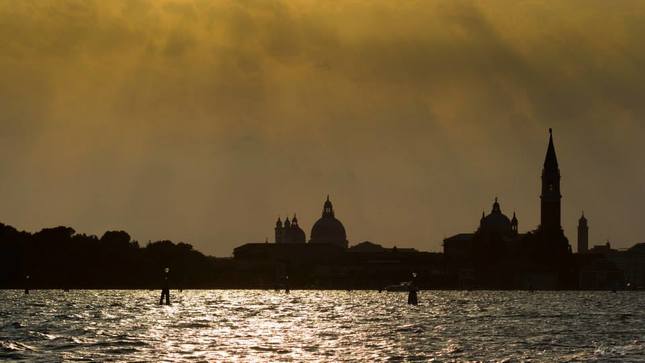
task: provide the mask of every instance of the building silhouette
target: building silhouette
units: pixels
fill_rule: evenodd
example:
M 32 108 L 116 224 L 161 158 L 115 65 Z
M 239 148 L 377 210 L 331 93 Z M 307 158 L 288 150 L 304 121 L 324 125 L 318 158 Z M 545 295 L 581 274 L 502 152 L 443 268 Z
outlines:
M 336 216 L 331 200 L 328 195 L 324 202 L 321 217 L 313 224 L 309 241 L 305 243 L 306 235 L 299 226 L 297 218 L 287 219 L 283 222 L 278 218 L 275 227 L 275 243 L 246 243 L 234 249 L 233 265 L 237 276 L 245 276 L 242 287 L 263 287 L 284 288 L 287 275 L 290 288 L 341 288 L 354 289 L 361 288 L 382 289 L 387 286 L 409 280 L 411 273 L 417 273 L 419 286 L 450 287 L 449 282 L 443 278 L 442 257 L 440 253 L 421 252 L 411 248 L 384 247 L 378 244 L 367 241 L 362 242 L 350 247 L 344 225 Z
M 322 216 L 314 224 L 311 230 L 311 238 L 306 244 L 306 235 L 300 226 L 296 214 L 290 221 L 287 217 L 283 223 L 279 217 L 274 228 L 275 236 L 275 243 L 247 243 L 234 249 L 234 257 L 245 259 L 263 259 L 286 264 L 290 261 L 297 260 L 301 262 L 327 258 L 332 259 L 338 258 L 338 254 L 347 249 L 348 243 L 344 226 L 335 216 L 333 206 L 328 195 L 323 207 Z
M 583 211 L 581 218 L 579 219 L 578 226 L 577 250 L 578 253 L 588 253 L 588 223 Z
M 420 288 L 447 289 L 479 288 L 486 289 L 645 289 L 645 243 L 640 243 L 627 250 L 616 250 L 608 243 L 588 248 L 588 222 L 583 213 L 578 222 L 578 253 L 574 255 L 561 226 L 561 205 L 560 172 L 551 129 L 541 175 L 540 224 L 535 230 L 520 233 L 517 213 L 510 218 L 504 212 L 499 199 L 495 198 L 489 213 L 483 212 L 475 231 L 455 235 L 444 240 L 444 254 L 399 247 L 385 247 L 367 240 L 349 247 L 345 227 L 337 218 L 329 197 L 324 201 L 321 217 L 313 224 L 309 241 L 296 216 L 275 222 L 275 242 L 248 243 L 235 248 L 232 258 L 218 258 L 202 255 L 189 244 L 158 241 L 141 246 L 124 231 L 108 231 L 101 237 L 76 233 L 72 228 L 62 226 L 44 229 L 32 234 L 0 223 L 0 288 L 158 288 L 158 273 L 164 266 L 173 268 L 176 284 L 184 288 L 260 288 L 381 289 L 389 285 L 397 286 L 415 276 L 415 286 Z
M 534 239 L 532 248 L 534 258 L 538 258 L 543 263 L 547 263 L 553 265 L 562 265 L 571 253 L 571 248 L 561 226 L 561 202 L 562 196 L 560 192 L 560 172 L 553 140 L 552 129 L 549 129 L 549 142 L 542 172 L 541 214 L 540 225 L 533 235 Z
M 306 236 L 304 231 L 299 227 L 298 220 L 295 214 L 293 218 L 290 222 L 287 216 L 283 225 L 279 217 L 277 221 L 275 229 L 275 243 L 300 243 L 304 244 L 306 240 Z
M 344 225 L 335 216 L 333 206 L 328 195 L 323 207 L 322 216 L 314 224 L 311 231 L 311 238 L 308 243 L 319 244 L 330 244 L 346 248 L 348 247 L 348 242 Z M 304 244 L 306 240 L 305 232 L 300 228 L 296 214 L 291 221 L 287 217 L 283 223 L 279 217 L 275 227 L 275 244 L 291 244 L 295 243 Z
M 560 192 L 560 181 L 561 177 L 554 145 L 553 140 L 552 129 L 549 129 L 549 142 L 542 172 L 542 190 L 540 198 L 541 200 L 541 216 L 539 230 L 545 232 L 550 235 L 557 235 L 562 232 L 561 223 L 561 202 L 562 196 Z
M 560 172 L 554 143 L 552 130 L 549 128 L 549 139 L 541 176 L 540 215 L 540 224 L 537 229 L 526 233 L 519 233 L 519 222 L 515 212 L 511 219 L 503 213 L 498 198 L 495 198 L 491 211 L 487 216 L 483 211 L 477 230 L 473 233 L 460 233 L 444 240 L 444 254 L 446 261 L 447 273 L 456 276 L 457 284 L 466 287 L 513 288 L 524 287 L 537 288 L 566 287 L 575 283 L 575 279 L 570 270 L 571 264 L 571 248 L 561 226 L 561 207 Z

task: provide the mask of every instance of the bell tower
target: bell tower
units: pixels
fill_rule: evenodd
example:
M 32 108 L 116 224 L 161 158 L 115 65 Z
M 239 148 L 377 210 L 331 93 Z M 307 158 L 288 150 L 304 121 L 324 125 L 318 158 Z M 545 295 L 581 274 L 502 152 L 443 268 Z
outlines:
M 275 243 L 282 243 L 283 241 L 283 225 L 281 220 L 278 216 L 278 219 L 276 223 L 275 232 Z
M 578 230 L 578 253 L 584 253 L 588 252 L 588 223 L 583 211 L 581 218 L 579 219 Z
M 561 232 L 561 211 L 560 174 L 557 158 L 553 141 L 552 129 L 549 129 L 549 142 L 542 173 L 541 210 L 541 219 L 540 229 L 548 234 Z

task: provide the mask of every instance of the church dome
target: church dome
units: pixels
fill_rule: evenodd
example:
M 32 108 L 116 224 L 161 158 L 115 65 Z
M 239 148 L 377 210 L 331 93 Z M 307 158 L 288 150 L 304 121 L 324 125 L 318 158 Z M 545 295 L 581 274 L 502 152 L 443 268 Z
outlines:
M 310 243 L 329 243 L 338 245 L 343 247 L 347 247 L 348 243 L 344 226 L 334 215 L 333 207 L 328 196 L 324 206 L 322 217 L 313 225 L 311 232 L 311 238 Z
M 500 206 L 496 197 L 491 213 L 481 219 L 480 230 L 488 232 L 492 232 L 502 234 L 508 234 L 512 233 L 512 225 L 511 221 L 507 216 L 502 213 Z

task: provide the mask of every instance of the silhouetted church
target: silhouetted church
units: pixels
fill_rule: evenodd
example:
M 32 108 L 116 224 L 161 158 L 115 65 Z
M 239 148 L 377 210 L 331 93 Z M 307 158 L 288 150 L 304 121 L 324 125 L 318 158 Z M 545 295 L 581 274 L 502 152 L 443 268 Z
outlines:
M 518 231 L 518 219 L 514 212 L 511 220 L 503 213 L 496 197 L 491 212 L 486 216 L 483 212 L 478 229 L 473 233 L 463 233 L 444 239 L 444 252 L 448 267 L 464 285 L 473 285 L 500 288 L 515 288 L 519 286 L 531 287 L 535 285 L 542 287 L 566 287 L 572 283 L 569 269 L 571 262 L 571 248 L 561 226 L 561 209 L 560 172 L 551 129 L 549 129 L 550 136 L 541 176 L 542 184 L 541 191 L 540 226 L 535 230 L 523 234 Z
M 387 286 L 409 280 L 412 272 L 417 274 L 416 282 L 423 287 L 433 286 L 447 288 L 449 282 L 443 278 L 442 254 L 437 253 L 423 252 L 408 248 L 386 247 L 367 241 L 349 247 L 345 228 L 342 222 L 337 219 L 332 203 L 328 196 L 324 202 L 321 216 L 313 225 L 308 243 L 305 233 L 300 227 L 296 215 L 291 219 L 277 220 L 275 226 L 275 243 L 246 243 L 234 249 L 233 265 L 237 275 L 247 277 L 241 287 L 308 288 L 333 288 L 352 289 L 359 288 L 382 289 Z
M 305 232 L 299 227 L 298 222 L 296 215 L 295 214 L 291 222 L 289 220 L 287 216 L 284 223 L 278 218 L 275 229 L 275 243 L 305 243 L 306 239 Z
M 332 204 L 328 195 L 324 204 L 321 218 L 316 221 L 311 231 L 311 238 L 309 243 L 326 244 L 333 244 L 345 248 L 349 247 L 344 226 L 335 216 Z M 275 230 L 275 243 L 305 243 L 306 237 L 304 231 L 299 227 L 297 218 L 295 215 L 291 221 L 287 218 L 283 224 L 280 218 L 277 219 Z

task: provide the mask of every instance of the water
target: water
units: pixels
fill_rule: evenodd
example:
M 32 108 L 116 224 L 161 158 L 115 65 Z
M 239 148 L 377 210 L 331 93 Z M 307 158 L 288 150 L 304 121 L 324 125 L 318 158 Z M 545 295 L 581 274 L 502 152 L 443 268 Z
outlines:
M 0 358 L 49 361 L 71 360 L 164 361 L 421 361 L 507 360 L 558 361 L 645 361 L 645 292 L 635 292 L 493 292 L 422 291 L 419 295 L 420 306 L 408 306 L 406 293 L 325 291 L 294 291 L 288 294 L 271 291 L 207 290 L 172 292 L 173 306 L 157 306 L 160 291 L 34 291 L 28 296 L 19 291 L 0 291 Z

